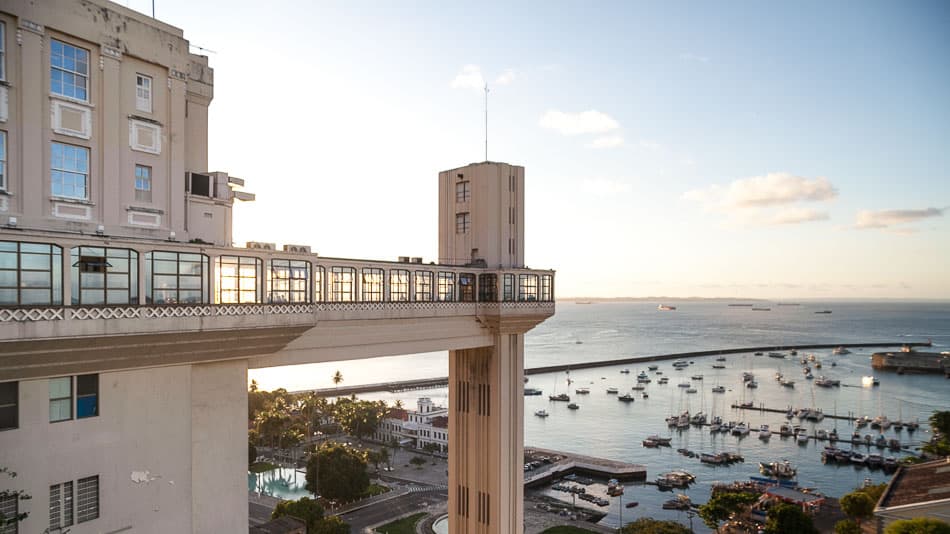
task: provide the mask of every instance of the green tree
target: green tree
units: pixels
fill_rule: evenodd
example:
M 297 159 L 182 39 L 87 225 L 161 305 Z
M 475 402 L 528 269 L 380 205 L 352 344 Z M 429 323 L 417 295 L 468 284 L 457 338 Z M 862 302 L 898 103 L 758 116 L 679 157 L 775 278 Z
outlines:
M 306 523 L 307 533 L 313 533 L 316 526 L 323 518 L 324 514 L 324 509 L 317 501 L 307 497 L 303 497 L 295 501 L 279 501 L 272 513 L 271 518 L 274 519 L 284 516 L 291 516 L 302 520 Z
M 859 489 L 864 493 L 869 496 L 872 502 L 876 504 L 880 499 L 886 489 L 887 485 L 883 483 L 876 485 L 872 485 Z
M 945 440 L 950 436 L 950 411 L 936 411 L 930 416 L 929 421 L 932 431 L 939 432 Z
M 622 530 L 622 534 L 690 534 L 689 528 L 675 521 L 663 520 L 657 520 L 645 517 L 639 519 L 624 526 Z
M 367 465 L 364 457 L 360 452 L 340 444 L 329 444 L 322 447 L 310 457 L 307 464 L 306 483 L 306 490 L 329 499 L 347 501 L 355 499 L 363 494 L 369 486 L 369 479 L 366 469 Z
M 414 456 L 410 461 L 410 463 L 419 467 L 426 464 L 426 459 L 420 456 Z
M 770 509 L 767 514 L 765 529 L 765 534 L 783 534 L 787 533 L 806 534 L 819 534 L 819 531 L 815 528 L 811 517 L 804 513 L 800 507 L 789 504 L 778 504 Z
M 875 503 L 868 494 L 861 490 L 857 490 L 842 496 L 839 502 L 842 511 L 860 525 L 861 521 L 872 517 Z
M 933 518 L 920 518 L 894 521 L 884 530 L 885 534 L 950 534 L 950 524 Z
M 25 501 L 31 499 L 31 496 L 22 490 L 2 489 L 0 492 L 0 503 L 9 499 L 15 499 L 18 501 Z M 8 516 L 0 512 L 0 527 L 5 527 L 9 525 L 15 525 L 28 517 L 28 512 L 19 512 L 13 516 Z M 17 473 L 5 467 L 0 467 L 0 475 L 5 475 L 16 479 Z M 6 531 L 6 528 L 0 528 L 0 530 Z M 14 526 L 13 531 L 17 528 Z
M 858 523 L 853 520 L 849 519 L 838 521 L 835 525 L 834 529 L 835 534 L 861 534 L 862 530 Z
M 739 514 L 744 511 L 747 507 L 757 501 L 758 497 L 750 493 L 738 492 L 722 492 L 717 494 L 706 503 L 699 508 L 699 516 L 708 527 L 717 531 L 719 527 L 719 523 L 727 520 L 735 514 Z
M 375 433 L 386 409 L 384 401 L 376 402 L 346 398 L 339 398 L 334 407 L 335 418 L 345 432 L 360 440 Z
M 337 516 L 329 516 L 319 521 L 312 530 L 308 531 L 308 534 L 350 534 L 350 526 Z

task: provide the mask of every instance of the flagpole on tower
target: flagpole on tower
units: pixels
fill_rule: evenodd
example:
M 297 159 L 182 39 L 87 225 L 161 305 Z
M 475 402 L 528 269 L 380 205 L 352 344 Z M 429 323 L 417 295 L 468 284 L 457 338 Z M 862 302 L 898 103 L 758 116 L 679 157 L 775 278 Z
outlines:
M 488 162 L 488 98 L 489 88 L 486 82 L 484 87 L 485 95 L 485 161 Z

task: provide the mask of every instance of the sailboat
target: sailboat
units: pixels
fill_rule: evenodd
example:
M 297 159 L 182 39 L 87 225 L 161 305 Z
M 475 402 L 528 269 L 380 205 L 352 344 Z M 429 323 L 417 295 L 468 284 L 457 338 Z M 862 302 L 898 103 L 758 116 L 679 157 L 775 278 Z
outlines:
M 565 393 L 556 394 L 557 386 L 558 379 L 556 377 L 553 394 L 549 396 L 549 401 L 570 402 L 570 397 Z M 568 376 L 567 380 L 569 388 L 571 381 L 569 375 L 569 369 L 567 372 Z

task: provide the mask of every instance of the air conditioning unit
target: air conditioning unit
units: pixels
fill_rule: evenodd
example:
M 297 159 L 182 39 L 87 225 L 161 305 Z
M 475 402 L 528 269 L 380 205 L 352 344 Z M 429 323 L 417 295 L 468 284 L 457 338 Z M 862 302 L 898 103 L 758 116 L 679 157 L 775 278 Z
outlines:
M 417 264 L 421 264 L 422 262 L 422 258 L 420 257 L 412 257 L 410 261 L 412 263 Z
M 399 256 L 398 258 L 398 262 L 403 263 L 408 263 L 410 262 L 410 258 L 407 256 Z
M 284 252 L 311 254 L 311 246 L 298 245 L 284 244 L 283 247 Z
M 205 197 L 214 198 L 214 193 L 215 185 L 211 175 L 192 172 L 186 172 L 186 192 L 192 195 Z
M 267 250 L 272 251 L 276 250 L 276 246 L 274 243 L 254 242 L 246 242 L 246 248 L 250 249 L 263 250 Z

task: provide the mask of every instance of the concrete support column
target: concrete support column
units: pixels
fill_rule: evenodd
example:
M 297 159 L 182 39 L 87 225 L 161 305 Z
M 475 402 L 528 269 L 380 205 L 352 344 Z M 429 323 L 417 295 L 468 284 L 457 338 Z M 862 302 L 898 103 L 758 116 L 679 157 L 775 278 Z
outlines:
M 449 510 L 450 530 L 452 534 L 494 533 L 511 534 L 523 532 L 523 334 L 495 334 L 493 346 L 474 349 L 450 351 L 449 380 Z
M 247 491 L 246 469 L 247 457 L 247 360 L 192 365 L 191 396 L 191 452 L 192 530 L 193 534 L 247 532 L 248 526 Z M 227 513 L 218 513 L 223 507 L 227 509 Z

